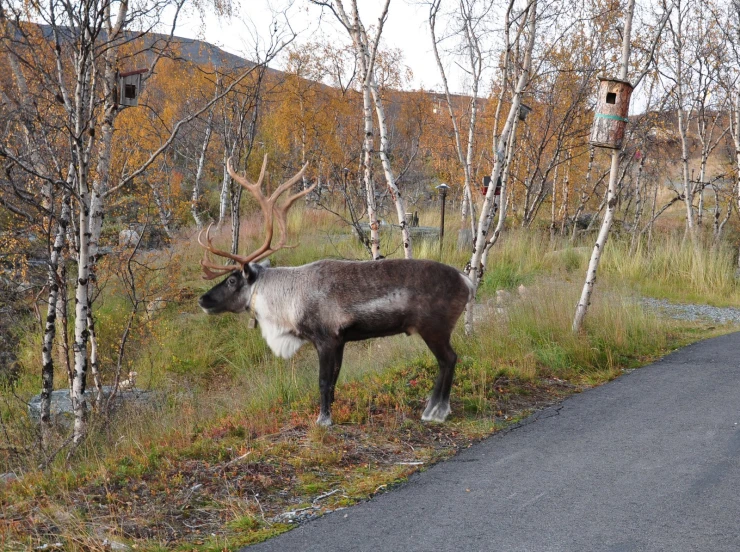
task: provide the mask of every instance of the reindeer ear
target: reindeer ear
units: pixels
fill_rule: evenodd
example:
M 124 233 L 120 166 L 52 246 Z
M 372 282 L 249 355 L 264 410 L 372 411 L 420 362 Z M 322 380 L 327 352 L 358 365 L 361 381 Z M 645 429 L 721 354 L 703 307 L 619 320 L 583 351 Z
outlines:
M 251 285 L 256 281 L 258 274 L 258 269 L 251 263 L 245 264 L 243 272 L 248 284 Z
M 269 268 L 271 265 L 269 258 L 267 258 L 259 263 L 261 266 L 265 268 Z

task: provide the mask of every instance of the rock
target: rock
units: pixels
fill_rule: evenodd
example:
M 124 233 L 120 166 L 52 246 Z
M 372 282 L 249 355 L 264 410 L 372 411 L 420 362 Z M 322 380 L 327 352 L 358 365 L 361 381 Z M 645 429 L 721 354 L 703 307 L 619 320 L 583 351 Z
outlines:
M 161 297 L 158 297 L 146 304 L 146 313 L 150 318 L 162 310 L 167 306 L 167 302 Z
M 71 424 L 74 416 L 70 394 L 68 389 L 54 390 L 51 396 L 51 405 L 50 409 L 53 422 L 65 426 Z M 122 389 L 120 387 L 114 399 L 112 407 L 117 408 L 125 404 L 134 406 L 156 403 L 160 395 L 153 391 L 134 389 Z M 29 417 L 36 423 L 40 423 L 41 417 L 41 394 L 33 397 L 28 404 Z M 85 397 L 89 404 L 95 398 L 96 389 L 86 389 Z M 112 393 L 112 386 L 103 386 L 103 394 L 107 397 Z
M 468 250 L 472 248 L 473 244 L 473 239 L 472 230 L 466 227 L 459 230 L 458 234 L 457 243 L 457 250 Z
M 502 289 L 496 290 L 496 303 L 500 305 L 510 302 L 512 298 L 512 294 L 508 291 Z
M 41 551 L 45 551 L 64 550 L 64 543 L 60 542 L 55 543 L 49 543 L 38 546 L 34 548 L 34 550 Z
M 578 229 L 583 230 L 587 229 L 593 220 L 593 219 L 597 217 L 597 213 L 581 213 L 576 220 L 576 225 Z
M 131 550 L 131 547 L 127 544 L 106 538 L 102 543 L 102 545 L 105 550 L 118 551 L 124 551 Z
M 13 472 L 9 472 L 7 473 L 0 474 L 0 485 L 11 483 L 19 479 L 17 475 Z
M 128 375 L 128 379 L 125 379 L 119 382 L 119 389 L 122 390 L 135 389 L 135 379 L 138 373 L 134 371 L 130 371 Z
M 521 283 L 518 287 L 518 292 L 521 297 L 527 296 L 529 292 L 527 288 L 522 284 Z
M 119 247 L 136 246 L 140 239 L 140 235 L 135 230 L 131 229 L 125 229 L 120 231 L 119 236 Z

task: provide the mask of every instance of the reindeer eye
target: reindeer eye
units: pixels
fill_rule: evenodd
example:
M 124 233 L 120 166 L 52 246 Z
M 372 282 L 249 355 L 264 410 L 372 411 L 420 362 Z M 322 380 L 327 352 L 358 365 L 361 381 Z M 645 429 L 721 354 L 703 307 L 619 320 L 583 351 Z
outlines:
M 236 285 L 236 278 L 232 276 L 228 280 L 229 285 L 233 285 L 232 286 Z

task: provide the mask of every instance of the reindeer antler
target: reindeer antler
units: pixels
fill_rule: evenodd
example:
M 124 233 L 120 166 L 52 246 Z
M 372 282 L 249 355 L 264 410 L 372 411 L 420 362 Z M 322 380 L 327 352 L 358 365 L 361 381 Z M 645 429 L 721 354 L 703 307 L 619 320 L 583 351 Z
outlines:
M 227 265 L 221 265 L 213 263 L 208 259 L 208 252 L 237 261 L 242 267 L 249 261 L 244 257 L 232 254 L 228 252 L 216 249 L 213 245 L 210 235 L 210 230 L 213 224 L 211 223 L 205 231 L 207 243 L 203 243 L 202 238 L 203 231 L 202 229 L 197 238 L 198 243 L 205 249 L 203 258 L 200 263 L 204 273 L 203 279 L 210 280 L 235 270 L 240 267 L 236 265 L 229 266 Z
M 282 206 L 275 205 L 280 196 L 302 178 L 303 174 L 308 166 L 307 162 L 296 175 L 279 186 L 268 198 L 262 193 L 261 188 L 267 165 L 267 155 L 265 155 L 259 178 L 256 183 L 251 183 L 246 177 L 238 175 L 233 169 L 230 157 L 227 161 L 227 170 L 230 176 L 256 198 L 264 214 L 265 220 L 266 237 L 262 245 L 256 250 L 246 256 L 236 255 L 214 248 L 209 235 L 210 225 L 206 233 L 207 244 L 203 244 L 200 233 L 198 239 L 199 244 L 205 248 L 204 258 L 201 262 L 205 279 L 212 279 L 237 269 L 237 266 L 218 265 L 210 262 L 207 257 L 208 252 L 234 260 L 243 268 L 247 263 L 260 260 L 281 249 L 293 247 L 285 244 L 287 236 L 287 213 L 291 206 L 299 199 L 312 191 L 317 185 L 318 181 L 308 188 L 288 197 Z M 271 244 L 274 232 L 274 223 L 276 219 L 280 233 L 278 244 L 273 248 Z

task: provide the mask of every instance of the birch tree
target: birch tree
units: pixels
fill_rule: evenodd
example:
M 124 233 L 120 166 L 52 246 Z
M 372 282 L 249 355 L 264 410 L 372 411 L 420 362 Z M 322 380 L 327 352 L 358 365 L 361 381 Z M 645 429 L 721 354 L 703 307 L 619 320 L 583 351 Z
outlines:
M 204 223 L 201 211 L 202 193 L 202 183 L 205 167 L 207 154 L 213 128 L 214 110 L 214 105 L 208 110 L 208 114 L 203 135 L 203 139 L 198 159 L 191 197 L 191 213 L 199 231 L 203 228 Z M 218 95 L 218 86 L 216 89 L 216 95 Z
M 697 212 L 697 226 L 702 226 L 704 210 L 704 192 L 714 178 L 709 175 L 708 166 L 709 157 L 719 144 L 723 143 L 729 130 L 729 125 L 723 114 L 727 112 L 727 98 L 720 85 L 720 75 L 722 67 L 727 63 L 724 52 L 722 34 L 719 28 L 719 21 L 712 17 L 706 17 L 704 8 L 697 14 L 699 39 L 696 44 L 696 66 L 694 70 L 694 81 L 693 94 L 696 104 L 695 130 L 699 140 L 699 151 L 700 155 L 698 179 L 695 183 L 695 191 L 699 197 Z
M 620 154 L 620 150 L 613 150 L 611 157 L 611 164 L 609 184 L 607 194 L 607 210 L 589 263 L 586 281 L 577 307 L 573 325 L 573 332 L 580 332 L 588 308 L 596 277 L 599 261 L 608 237 L 615 211 L 617 198 L 617 182 Z M 626 10 L 624 22 L 622 54 L 619 80 L 627 81 L 630 60 L 632 24 L 635 4 L 635 0 L 629 0 Z
M 476 129 L 478 114 L 479 92 L 483 67 L 483 55 L 481 43 L 481 37 L 483 22 L 491 7 L 489 3 L 472 0 L 460 0 L 455 14 L 450 16 L 457 28 L 452 33 L 448 32 L 441 37 L 437 37 L 437 22 L 440 15 L 441 0 L 434 0 L 430 3 L 428 20 L 433 51 L 441 80 L 447 109 L 452 124 L 455 150 L 458 160 L 463 172 L 463 198 L 461 211 L 462 227 L 462 237 L 469 233 L 469 239 L 463 238 L 462 243 L 470 242 L 475 232 L 475 206 L 473 199 L 472 187 Z M 467 114 L 467 136 L 465 141 L 462 140 L 459 120 L 461 116 L 457 111 L 451 97 L 447 74 L 440 53 L 440 45 L 445 39 L 456 35 L 461 37 L 459 49 L 465 64 L 465 71 L 469 77 L 470 95 Z
M 74 207 L 74 253 L 77 263 L 74 290 L 75 297 L 72 389 L 70 394 L 74 410 L 73 442 L 78 445 L 86 434 L 88 408 L 85 393 L 89 369 L 98 383 L 97 348 L 93 310 L 94 290 L 100 238 L 107 206 L 112 197 L 142 175 L 173 142 L 182 128 L 205 112 L 234 86 L 252 72 L 254 67 L 247 68 L 221 95 L 198 107 L 175 123 L 166 137 L 136 166 L 124 165 L 119 173 L 112 174 L 113 137 L 117 119 L 122 110 L 117 99 L 117 72 L 126 55 L 126 48 L 154 28 L 163 17 L 165 9 L 174 10 L 169 38 L 173 33 L 182 4 L 179 0 L 134 4 L 104 0 L 68 1 L 49 4 L 3 3 L 2 19 L 3 26 L 0 47 L 38 87 L 33 102 L 18 116 L 40 121 L 56 116 L 60 124 L 52 127 L 41 125 L 35 128 L 35 141 L 42 147 L 30 149 L 44 161 L 35 163 L 21 144 L 0 144 L 0 156 L 8 160 L 28 178 L 42 183 L 42 187 L 68 192 Z M 41 33 L 39 26 L 24 23 L 29 20 L 44 21 L 49 32 Z M 148 71 L 151 75 L 162 54 L 155 52 Z M 126 28 L 135 23 L 140 32 L 131 32 Z M 44 389 L 54 384 L 45 379 Z
M 617 205 L 619 176 L 620 150 L 612 150 L 611 163 L 606 199 L 606 210 L 595 245 L 590 258 L 585 281 L 579 301 L 577 305 L 572 327 L 574 333 L 580 332 L 589 307 L 592 293 L 595 285 L 599 262 L 608 238 Z M 627 81 L 630 61 L 632 25 L 635 5 L 635 0 L 629 0 L 626 9 L 622 31 L 622 53 L 619 80 Z M 656 26 L 648 52 L 648 56 L 643 71 L 637 78 L 633 86 L 637 87 L 648 71 L 653 62 L 654 51 L 659 38 L 672 10 L 672 6 L 666 9 L 662 17 Z
M 694 244 L 697 238 L 697 218 L 694 204 L 697 193 L 701 193 L 702 176 L 698 182 L 691 175 L 690 161 L 692 146 L 689 132 L 692 121 L 697 117 L 697 113 L 707 101 L 711 77 L 706 71 L 712 70 L 711 66 L 703 67 L 703 58 L 707 52 L 705 42 L 710 41 L 711 25 L 707 24 L 703 14 L 704 4 L 698 4 L 692 0 L 676 0 L 673 16 L 668 19 L 668 28 L 670 43 L 661 60 L 661 75 L 667 84 L 667 90 L 677 114 L 677 129 L 681 145 L 681 172 L 683 195 L 686 217 L 686 233 Z M 706 112 L 698 118 L 703 119 L 705 125 L 707 116 Z M 708 150 L 711 146 L 705 141 L 704 147 Z
M 363 114 L 365 138 L 363 144 L 363 170 L 366 192 L 368 216 L 370 220 L 371 248 L 374 260 L 380 257 L 379 242 L 379 224 L 372 173 L 372 155 L 374 151 L 374 130 L 373 109 L 376 115 L 381 144 L 377 151 L 385 178 L 387 187 L 395 206 L 402 237 L 405 258 L 412 258 L 413 254 L 411 236 L 406 219 L 405 201 L 396 184 L 396 178 L 392 169 L 389 152 L 389 133 L 383 101 L 375 74 L 379 43 L 388 14 L 390 0 L 384 0 L 375 30 L 374 36 L 370 36 L 360 18 L 357 0 L 350 0 L 349 15 L 342 0 L 310 0 L 314 4 L 328 8 L 348 33 L 354 46 L 360 84 L 363 98 Z
M 262 108 L 266 66 L 266 62 L 257 65 L 249 79 L 237 86 L 226 96 L 221 104 L 221 121 L 220 132 L 223 145 L 223 177 L 219 199 L 219 224 L 223 224 L 228 215 L 231 222 L 231 254 L 238 254 L 241 223 L 241 202 L 243 187 L 233 181 L 227 170 L 227 162 L 231 158 L 235 167 L 247 167 L 254 149 L 260 114 Z M 230 73 L 222 77 L 227 82 L 231 82 L 239 75 Z M 255 50 L 256 59 L 261 59 L 261 54 Z
M 493 146 L 494 164 L 490 180 L 494 185 L 489 186 L 481 210 L 477 224 L 472 255 L 465 271 L 470 278 L 476 291 L 482 279 L 488 252 L 497 239 L 503 227 L 506 211 L 506 183 L 502 181 L 499 225 L 489 238 L 489 231 L 496 213 L 494 206 L 496 182 L 502 175 L 513 150 L 513 142 L 523 93 L 529 83 L 538 17 L 537 10 L 538 4 L 537 0 L 532 0 L 526 7 L 520 17 L 519 33 L 523 33 L 526 27 L 526 42 L 521 72 L 513 91 L 509 112 L 500 135 L 496 136 Z M 475 293 L 473 293 L 465 314 L 465 330 L 469 335 L 473 330 L 473 312 Z M 510 16 L 513 5 L 513 1 L 508 7 L 505 28 L 507 34 L 506 51 L 510 51 L 511 45 L 508 39 Z
M 723 64 L 720 78 L 729 109 L 729 132 L 732 140 L 735 178 L 732 188 L 734 192 L 737 209 L 740 211 L 740 0 L 730 0 L 728 7 L 727 14 L 723 19 L 722 29 L 724 34 L 723 49 L 727 58 L 727 62 Z M 740 253 L 738 259 L 738 270 L 740 270 Z M 722 16 L 715 14 L 717 18 Z

